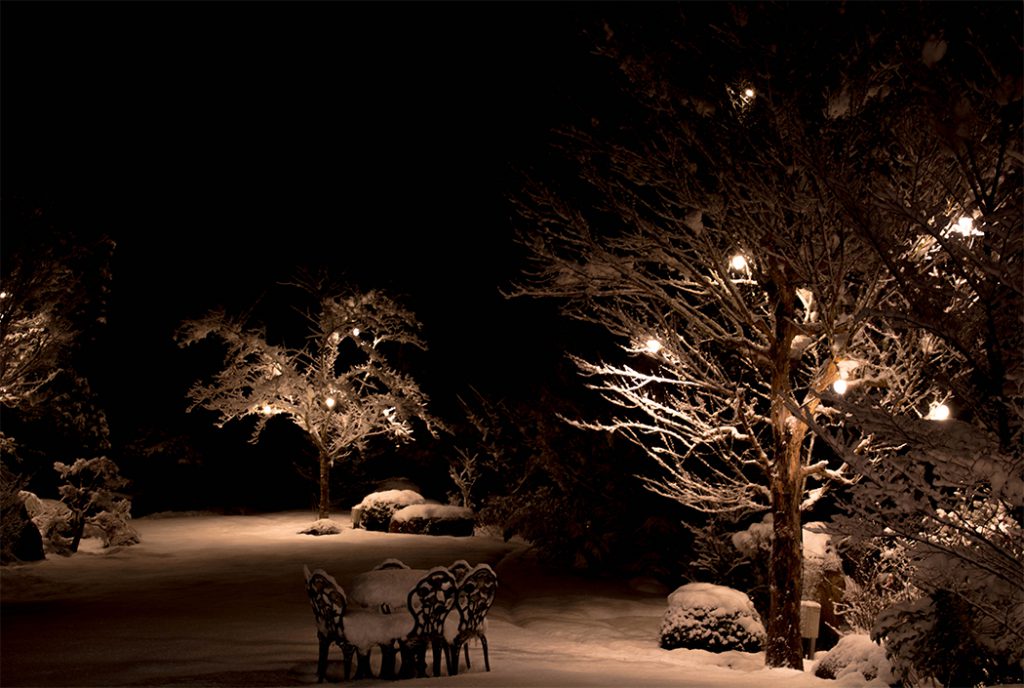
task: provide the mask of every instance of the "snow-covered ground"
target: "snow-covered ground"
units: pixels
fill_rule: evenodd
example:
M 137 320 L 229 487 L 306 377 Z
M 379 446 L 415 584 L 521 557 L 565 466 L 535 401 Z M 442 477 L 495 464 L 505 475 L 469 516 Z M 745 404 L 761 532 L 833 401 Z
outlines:
M 480 647 L 471 647 L 472 667 L 456 676 L 402 681 L 403 685 L 482 687 L 556 686 L 560 688 L 630 686 L 798 688 L 872 685 L 851 677 L 829 682 L 795 670 L 763 669 L 763 655 L 658 649 L 658 628 L 667 606 L 665 594 L 622 582 L 587 580 L 539 567 L 526 545 L 486 536 L 467 538 L 390 534 L 351 529 L 348 513 L 335 518 L 344 528 L 340 535 L 318 537 L 297 534 L 315 519 L 309 512 L 292 512 L 260 516 L 166 515 L 135 520 L 143 542 L 133 547 L 104 551 L 87 541 L 75 556 L 0 569 L 0 686 L 290 686 L 315 684 L 317 646 L 313 618 L 304 589 L 302 565 L 325 568 L 344 585 L 385 558 L 396 557 L 419 569 L 460 560 L 490 563 L 499 574 L 499 594 L 489 616 L 490 673 L 484 673 Z M 334 648 L 327 679 L 334 684 L 340 679 L 340 652 Z

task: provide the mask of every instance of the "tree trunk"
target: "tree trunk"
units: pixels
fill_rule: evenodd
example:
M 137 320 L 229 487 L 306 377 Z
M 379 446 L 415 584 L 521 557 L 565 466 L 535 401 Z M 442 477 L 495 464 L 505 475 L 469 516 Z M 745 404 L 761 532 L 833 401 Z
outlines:
M 803 669 L 800 627 L 800 607 L 802 580 L 802 527 L 799 507 L 801 498 L 799 474 L 801 465 L 799 445 L 790 444 L 783 461 L 777 462 L 770 485 L 773 520 L 773 538 L 770 562 L 770 608 L 766 626 L 767 637 L 766 662 L 767 666 Z
M 318 519 L 329 519 L 330 511 L 330 499 L 329 494 L 331 459 L 323 454 L 319 457 L 320 471 L 319 482 L 320 492 L 318 510 Z
M 803 670 L 800 612 L 802 561 L 802 530 L 800 512 L 803 485 L 801 453 L 808 426 L 792 415 L 786 405 L 786 400 L 792 398 L 790 353 L 796 331 L 794 326 L 796 293 L 791 281 L 782 271 L 775 271 L 772 278 L 778 289 L 775 310 L 775 333 L 772 357 L 771 390 L 772 397 L 771 416 L 773 439 L 772 455 L 768 478 L 773 519 L 773 536 L 769 574 L 770 594 L 769 617 L 766 624 L 767 641 L 766 664 L 771 667 L 786 667 Z

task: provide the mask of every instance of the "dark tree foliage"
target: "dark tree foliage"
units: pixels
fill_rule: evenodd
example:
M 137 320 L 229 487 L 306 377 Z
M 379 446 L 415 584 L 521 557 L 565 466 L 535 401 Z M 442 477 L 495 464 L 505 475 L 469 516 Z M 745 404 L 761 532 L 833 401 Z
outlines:
M 3 438 L 18 441 L 17 460 L 13 451 L 2 451 L 4 502 L 11 502 L 21 487 L 56 494 L 56 480 L 50 468 L 55 459 L 67 459 L 87 453 L 98 454 L 111 448 L 107 418 L 90 382 L 96 375 L 91 363 L 106 321 L 114 243 L 104 235 L 88 230 L 75 230 L 19 196 L 3 199 L 0 241 L 0 404 L 3 408 Z

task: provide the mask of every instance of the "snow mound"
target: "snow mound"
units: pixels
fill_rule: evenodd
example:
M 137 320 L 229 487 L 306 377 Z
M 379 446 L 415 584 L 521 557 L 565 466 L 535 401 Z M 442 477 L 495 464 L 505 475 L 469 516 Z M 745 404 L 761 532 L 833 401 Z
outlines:
M 307 527 L 299 531 L 298 534 L 302 534 L 318 536 L 340 534 L 342 531 L 342 526 L 335 521 L 328 519 L 319 519 L 311 524 Z
M 405 490 L 393 489 L 372 493 L 366 496 L 359 505 L 365 509 L 385 505 L 405 506 L 418 504 L 422 504 L 426 501 L 419 493 L 412 490 Z
M 723 613 L 740 612 L 750 614 L 757 614 L 749 597 L 743 592 L 724 586 L 706 583 L 691 583 L 678 588 L 668 596 L 669 607 L 703 608 L 710 609 L 721 609 Z
M 814 675 L 820 678 L 837 679 L 858 674 L 865 681 L 879 680 L 887 686 L 896 682 L 884 649 L 865 634 L 853 634 L 842 637 L 838 643 L 815 663 L 813 670 Z

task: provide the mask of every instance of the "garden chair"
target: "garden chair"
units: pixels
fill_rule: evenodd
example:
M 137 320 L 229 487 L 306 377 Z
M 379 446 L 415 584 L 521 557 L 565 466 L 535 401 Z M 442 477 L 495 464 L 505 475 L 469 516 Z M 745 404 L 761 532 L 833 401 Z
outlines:
M 454 607 L 458 590 L 456 580 L 445 567 L 437 567 L 429 572 L 409 592 L 407 605 L 414 622 L 413 628 L 404 641 L 402 651 L 402 672 L 404 677 L 411 677 L 414 670 L 416 677 L 426 677 L 426 648 L 429 643 L 433 649 L 433 676 L 441 675 L 441 656 L 443 652 L 447 661 L 448 646 L 444 633 L 445 620 Z
M 471 667 L 468 641 L 475 637 L 479 639 L 482 647 L 486 671 L 490 672 L 488 646 L 486 635 L 486 616 L 493 603 L 497 588 L 497 577 L 492 568 L 486 564 L 480 564 L 467 574 L 460 583 L 456 603 L 459 619 L 458 629 L 450 644 L 448 673 L 452 676 L 457 675 L 460 661 L 459 652 L 461 648 L 465 648 L 466 666 Z
M 461 584 L 461 581 L 472 568 L 468 562 L 464 560 L 457 560 L 448 567 L 448 569 L 456 580 L 456 582 Z
M 337 645 L 342 649 L 344 661 L 344 680 L 348 679 L 351 668 L 352 658 L 355 648 L 347 642 L 344 632 L 344 617 L 347 601 L 344 591 L 334 578 L 321 569 L 317 569 L 311 573 L 308 566 L 303 565 L 307 592 L 316 620 L 319 651 L 317 670 L 318 683 L 325 680 L 329 649 L 332 643 Z
M 388 558 L 383 561 L 372 570 L 402 569 L 408 569 L 410 567 L 398 559 L 394 558 Z

